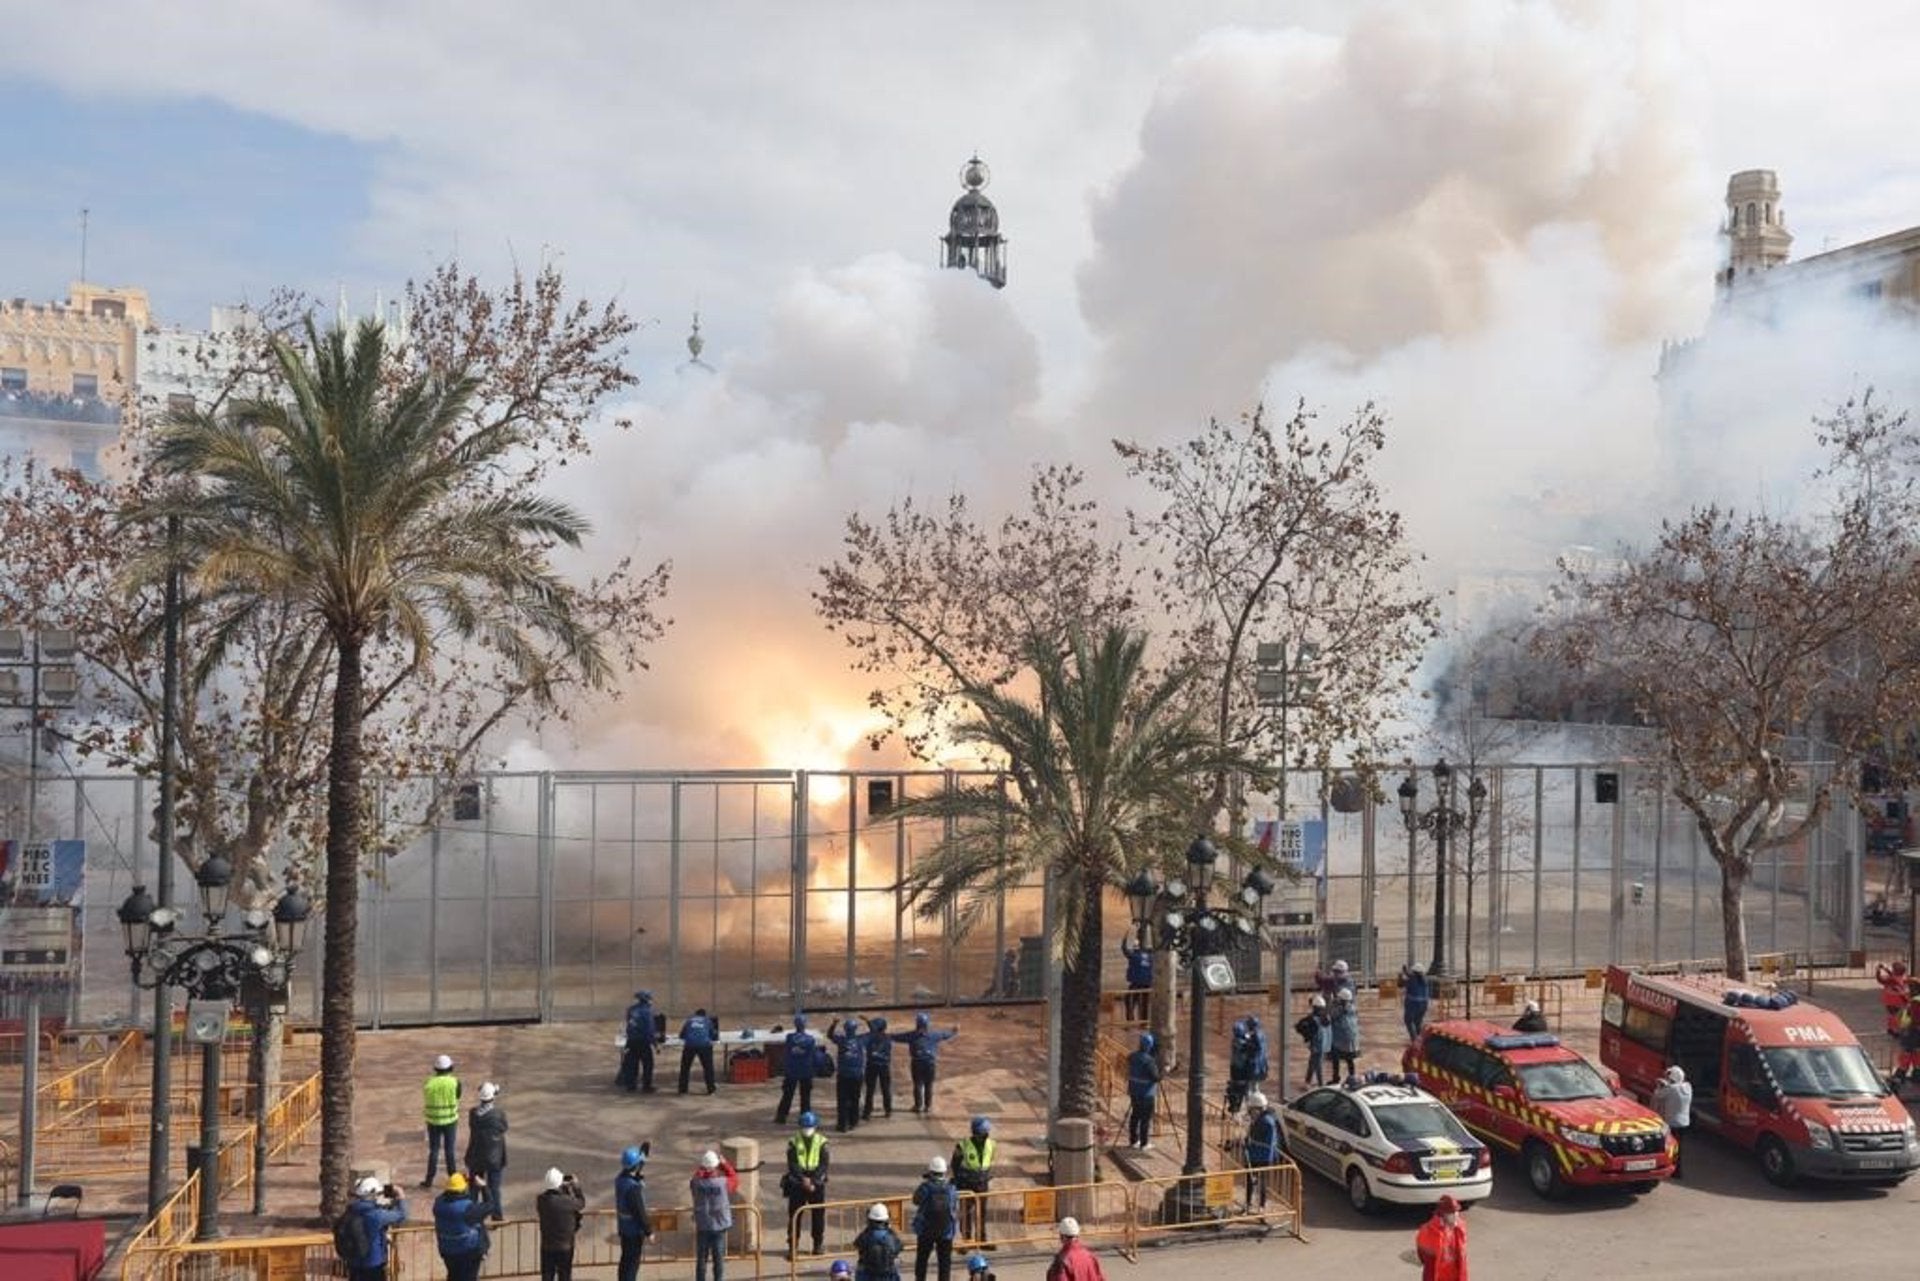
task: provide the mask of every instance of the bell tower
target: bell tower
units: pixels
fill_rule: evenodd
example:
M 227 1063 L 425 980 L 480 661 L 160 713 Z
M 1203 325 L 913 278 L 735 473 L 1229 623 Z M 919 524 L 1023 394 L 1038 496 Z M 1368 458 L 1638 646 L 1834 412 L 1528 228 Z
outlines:
M 992 181 L 989 167 L 975 154 L 959 173 L 964 192 L 951 208 L 949 233 L 941 238 L 945 267 L 971 269 L 998 288 L 1003 288 L 1006 280 L 1006 242 L 1000 233 L 997 209 L 982 190 Z
M 1740 286 L 1742 281 L 1788 261 L 1792 238 L 1785 225 L 1777 174 L 1767 169 L 1736 172 L 1729 179 L 1727 191 L 1727 220 L 1721 231 L 1728 241 L 1728 255 L 1717 282 L 1723 296 Z

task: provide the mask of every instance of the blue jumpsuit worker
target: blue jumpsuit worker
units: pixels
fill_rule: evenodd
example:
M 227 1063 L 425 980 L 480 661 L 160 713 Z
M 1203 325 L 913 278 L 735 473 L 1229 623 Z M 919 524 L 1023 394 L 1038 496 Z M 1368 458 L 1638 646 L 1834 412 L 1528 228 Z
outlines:
M 620 1249 L 617 1268 L 617 1281 L 637 1281 L 645 1244 L 654 1239 L 654 1231 L 647 1205 L 644 1173 L 648 1145 L 628 1146 L 620 1155 L 621 1168 L 614 1182 L 614 1204 Z
M 355 1197 L 346 1211 L 361 1218 L 365 1252 L 358 1260 L 341 1260 L 346 1265 L 349 1281 L 385 1281 L 389 1254 L 389 1228 L 407 1222 L 406 1203 L 396 1190 L 387 1189 L 378 1178 L 365 1177 L 355 1187 Z M 383 1198 L 383 1191 L 392 1193 Z
M 799 1117 L 798 1132 L 789 1139 L 786 1150 L 786 1171 L 781 1180 L 781 1189 L 786 1199 L 788 1223 L 788 1250 L 790 1259 L 795 1256 L 798 1219 L 798 1212 L 809 1206 L 815 1207 L 810 1216 L 812 1251 L 816 1256 L 823 1252 L 825 1217 L 824 1204 L 831 1157 L 827 1141 L 817 1130 L 818 1118 L 812 1111 L 805 1111 Z
M 1247 1168 L 1245 1200 L 1250 1208 L 1254 1203 L 1257 1190 L 1259 1203 L 1263 1208 L 1267 1203 L 1267 1175 L 1260 1169 L 1278 1164 L 1281 1158 L 1281 1128 L 1277 1115 L 1262 1092 L 1255 1090 L 1248 1095 L 1248 1105 L 1251 1118 L 1244 1142 L 1244 1155 Z
M 457 1133 L 461 1085 L 454 1073 L 453 1059 L 443 1053 L 434 1060 L 432 1075 L 423 1084 L 423 1116 L 427 1139 L 428 1160 L 425 1175 L 419 1186 L 424 1189 L 434 1187 L 437 1160 L 444 1149 L 446 1172 L 451 1173 L 455 1168 L 455 1142 Z
M 626 1011 L 625 1030 L 626 1042 L 615 1086 L 630 1091 L 654 1092 L 654 1047 L 658 1034 L 652 993 L 646 990 L 636 991 L 634 1003 Z
M 867 1061 L 862 1119 L 872 1119 L 876 1087 L 881 1095 L 885 1116 L 892 1116 L 891 1077 L 891 1056 L 893 1041 L 887 1032 L 887 1020 L 883 1017 L 875 1017 L 868 1020 L 869 1030 L 865 1037 Z
M 816 1038 L 807 1030 L 807 1020 L 805 1014 L 795 1014 L 793 1029 L 784 1039 L 783 1083 L 780 1098 L 774 1117 L 775 1124 L 786 1124 L 796 1092 L 803 1112 L 810 1111 L 815 1067 Z
M 447 1177 L 445 1190 L 433 1203 L 433 1217 L 437 1248 L 447 1271 L 448 1281 L 475 1281 L 491 1244 L 485 1223 L 489 1210 L 487 1200 L 471 1195 L 466 1175 L 457 1172 Z
M 1401 967 L 1403 1018 L 1404 1025 L 1410 1041 L 1418 1039 L 1430 1008 L 1431 994 L 1431 984 L 1420 965 L 1415 964 Z
M 1152 1033 L 1143 1033 L 1139 1039 L 1139 1046 L 1128 1058 L 1128 1091 L 1130 1106 L 1128 1121 L 1129 1147 L 1143 1151 L 1149 1150 L 1154 1112 L 1162 1071 L 1154 1052 L 1156 1041 Z
M 875 1203 L 868 1209 L 866 1226 L 853 1242 L 856 1255 L 855 1281 L 900 1281 L 897 1262 L 902 1247 L 899 1239 L 889 1225 L 889 1211 L 883 1203 Z
M 683 1025 L 680 1034 L 683 1043 L 678 1082 L 678 1093 L 683 1095 L 688 1092 L 691 1067 L 696 1060 L 700 1063 L 707 1095 L 715 1093 L 713 1058 L 713 1043 L 717 1035 L 717 1026 L 704 1009 L 700 1007 Z
M 853 1015 L 849 1014 L 830 1023 L 828 1037 L 835 1047 L 836 1109 L 836 1132 L 848 1133 L 856 1128 L 860 1119 L 861 1095 L 866 1077 L 866 1052 L 865 1039 L 858 1029 Z
M 941 1031 L 931 1029 L 929 1015 L 925 1012 L 916 1013 L 914 1031 L 892 1035 L 894 1041 L 908 1045 L 910 1054 L 910 1067 L 914 1100 L 912 1113 L 931 1112 L 934 1081 L 937 1075 L 938 1047 L 941 1042 L 957 1035 L 957 1028 Z
M 478 1105 L 469 1112 L 468 1139 L 464 1161 L 469 1179 L 477 1177 L 481 1181 L 480 1198 L 488 1205 L 492 1219 L 497 1222 L 504 1220 L 502 1201 L 504 1172 L 508 1159 L 506 1136 L 509 1129 L 508 1117 L 496 1101 L 501 1088 L 492 1082 L 484 1082 L 480 1088 Z
M 952 1160 L 954 1183 L 960 1191 L 978 1194 L 989 1192 L 995 1148 L 991 1133 L 991 1123 L 986 1116 L 975 1116 L 971 1122 L 969 1136 L 956 1144 Z M 985 1241 L 987 1237 L 987 1217 L 984 1203 L 974 1197 L 965 1197 L 961 1204 L 961 1231 L 971 1241 Z
M 1125 980 L 1127 989 L 1124 1000 L 1124 1016 L 1129 1021 L 1143 1022 L 1147 1019 L 1153 976 L 1153 953 L 1132 939 L 1123 938 L 1120 945 L 1126 964 Z
M 1310 997 L 1309 1011 L 1294 1027 L 1305 1043 L 1308 1054 L 1304 1080 L 1307 1085 L 1324 1084 L 1323 1064 L 1331 1049 L 1332 1026 L 1324 997 L 1316 993 Z M 1285 1085 L 1283 1081 L 1282 1088 L 1284 1094 Z
M 958 1218 L 958 1192 L 949 1179 L 946 1159 L 936 1156 L 931 1159 L 921 1182 L 915 1189 L 911 1198 L 914 1210 L 911 1226 L 916 1238 L 915 1281 L 926 1281 L 929 1255 L 938 1256 L 938 1281 L 950 1281 L 952 1253 Z
M 1239 1112 L 1248 1091 L 1256 1081 L 1264 1080 L 1270 1070 L 1265 1037 L 1257 1016 L 1248 1015 L 1234 1025 L 1230 1054 L 1229 1075 L 1225 1101 L 1228 1112 Z

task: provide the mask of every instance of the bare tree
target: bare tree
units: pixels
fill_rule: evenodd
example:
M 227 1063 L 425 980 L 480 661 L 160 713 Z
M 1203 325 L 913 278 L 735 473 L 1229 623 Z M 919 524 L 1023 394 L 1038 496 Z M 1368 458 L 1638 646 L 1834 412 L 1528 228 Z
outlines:
M 1606 673 L 1633 691 L 1637 713 L 1660 733 L 1668 782 L 1720 869 L 1725 959 L 1729 973 L 1744 978 L 1748 961 L 1742 897 L 1757 854 L 1801 839 L 1851 785 L 1862 759 L 1885 748 L 1885 726 L 1904 722 L 1920 671 L 1920 649 L 1911 640 L 1916 555 L 1906 528 L 1881 519 L 1888 496 L 1857 485 L 1843 485 L 1834 511 L 1822 521 L 1805 523 L 1708 507 L 1665 525 L 1656 543 L 1613 574 L 1569 574 L 1576 612 L 1541 635 L 1539 645 L 1576 669 Z M 1797 735 L 1816 735 L 1831 759 L 1831 773 L 1800 778 L 1789 763 L 1788 739 Z M 1843 408 L 1846 427 L 1876 437 L 1893 427 L 1878 411 L 1865 421 Z

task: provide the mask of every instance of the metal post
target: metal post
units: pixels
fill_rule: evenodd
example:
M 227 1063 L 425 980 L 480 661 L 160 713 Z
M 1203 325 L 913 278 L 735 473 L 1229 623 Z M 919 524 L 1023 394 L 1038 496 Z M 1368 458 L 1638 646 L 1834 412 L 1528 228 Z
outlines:
M 803 770 L 795 773 L 793 782 L 789 880 L 790 900 L 789 988 L 796 1011 L 802 1006 L 806 969 L 807 923 L 806 882 L 809 826 L 808 789 L 808 773 Z
M 1662 957 L 1662 923 L 1664 888 L 1665 785 L 1663 776 L 1656 776 L 1653 887 L 1653 902 L 1652 906 L 1653 932 L 1650 951 L 1651 960 L 1658 963 Z
M 1609 964 L 1621 963 L 1626 904 L 1625 833 L 1625 796 L 1629 794 L 1629 779 L 1622 769 L 1613 809 L 1611 829 L 1609 934 Z
M 428 1018 L 430 1023 L 438 1023 L 440 1008 L 438 934 L 441 894 L 441 828 L 437 817 L 429 836 L 429 878 L 430 900 L 428 906 L 427 937 L 428 989 Z
M 18 1202 L 22 1207 L 30 1204 L 36 1180 L 36 1149 L 38 1060 L 41 1023 L 41 997 L 38 978 L 28 979 L 23 1052 L 24 1067 L 20 1116 L 20 1142 Z M 36 629 L 30 657 L 30 685 L 29 760 L 25 825 L 25 844 L 34 842 L 37 799 L 40 693 L 40 642 Z
M 1436 851 L 1434 925 L 1434 948 L 1428 974 L 1438 977 L 1446 972 L 1446 941 L 1448 860 L 1447 856 L 1450 814 L 1448 798 L 1443 795 L 1435 804 L 1433 829 Z
M 1188 1073 L 1186 1111 L 1186 1148 L 1182 1174 L 1186 1176 L 1204 1173 L 1203 1149 L 1205 1070 L 1205 1006 L 1207 990 L 1201 967 L 1194 956 L 1189 959 L 1191 986 L 1189 1016 Z M 1208 908 L 1208 884 L 1212 876 L 1211 867 L 1203 867 L 1195 876 L 1193 920 L 1198 921 Z
M 174 848 L 176 709 L 178 703 L 181 577 L 177 562 L 170 565 L 165 584 L 161 724 L 160 728 L 156 870 L 156 906 L 172 907 Z M 153 994 L 152 1053 L 149 1150 L 146 1210 L 149 1219 L 158 1213 L 169 1193 L 168 1167 L 170 1159 L 172 1007 L 171 994 L 165 983 L 158 983 Z M 176 550 L 181 518 L 169 516 L 166 535 L 170 552 Z
M 30 983 L 26 990 L 25 1031 L 21 1111 L 19 1184 L 17 1199 L 21 1206 L 30 1206 L 35 1177 L 35 1128 L 37 1120 L 38 1058 L 41 1017 L 41 995 L 37 985 Z
M 1377 957 L 1376 952 L 1375 895 L 1377 876 L 1377 863 L 1375 851 L 1376 827 L 1376 810 L 1371 804 L 1362 811 L 1361 939 L 1360 958 L 1362 979 L 1370 984 L 1376 980 Z M 1276 1033 L 1283 1044 L 1286 1039 L 1284 1021 Z
M 1532 956 L 1530 972 L 1536 975 L 1541 974 L 1541 924 L 1544 834 L 1544 767 L 1534 766 L 1532 937 Z
M 219 1238 L 219 1183 L 218 1156 L 220 1140 L 219 1103 L 222 1045 L 219 1040 L 202 1045 L 201 1115 L 199 1169 L 201 1181 L 199 1191 L 199 1213 L 195 1241 L 210 1241 Z
M 260 1001 L 252 1016 L 254 1046 L 252 1051 L 261 1067 L 254 1080 L 254 1124 L 252 1180 L 253 1184 L 252 1213 L 257 1216 L 266 1214 L 267 1123 L 268 1113 L 266 1069 L 268 1048 L 264 1040 L 270 1013 L 271 995 L 263 980 L 258 982 Z
M 1417 962 L 1417 901 L 1415 876 L 1418 828 L 1413 819 L 1407 819 L 1406 916 L 1406 956 L 1405 965 L 1409 968 Z
M 1061 1079 L 1061 965 L 1053 963 L 1051 951 L 1056 921 L 1056 884 L 1050 868 L 1043 874 L 1042 969 L 1047 1027 L 1047 1103 L 1048 1133 L 1051 1137 L 1059 1118 L 1059 1098 Z
M 682 922 L 681 797 L 681 781 L 677 777 L 669 784 L 669 918 L 668 1007 L 679 1010 L 681 1001 L 680 982 L 680 961 L 683 942 Z
M 1283 937 L 1278 948 L 1278 1016 L 1274 1032 L 1277 1043 L 1277 1079 L 1279 1083 L 1279 1101 L 1284 1101 L 1288 1095 L 1290 1044 L 1292 1037 L 1292 1025 L 1290 1019 L 1291 957 L 1292 948 L 1290 940 Z

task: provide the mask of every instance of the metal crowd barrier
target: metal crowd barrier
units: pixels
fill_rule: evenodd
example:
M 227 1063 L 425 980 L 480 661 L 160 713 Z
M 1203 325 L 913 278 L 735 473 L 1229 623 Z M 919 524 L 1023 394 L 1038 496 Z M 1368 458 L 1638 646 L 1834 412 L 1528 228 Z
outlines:
M 989 1243 L 1003 1249 L 1045 1251 L 1058 1248 L 1057 1223 L 1068 1214 L 1080 1222 L 1082 1240 L 1091 1246 L 1107 1245 L 1136 1260 L 1140 1244 L 1238 1227 L 1279 1230 L 1304 1242 L 1301 1181 L 1296 1165 L 1285 1163 L 1253 1168 L 1234 1168 L 1192 1176 L 1178 1175 L 1127 1182 L 1112 1180 L 1075 1185 L 1010 1187 L 981 1194 L 961 1192 L 963 1226 L 969 1223 L 969 1206 L 985 1213 L 984 1232 L 957 1234 L 953 1251 L 960 1255 Z M 795 1211 L 788 1222 L 799 1249 L 788 1253 L 788 1277 L 817 1274 L 825 1259 L 853 1256 L 853 1240 L 865 1226 L 871 1199 L 832 1201 Z M 890 1224 L 903 1241 L 903 1273 L 912 1248 L 911 1203 L 906 1197 L 879 1198 L 889 1208 Z M 812 1253 L 810 1218 L 817 1211 L 825 1217 L 824 1252 Z

